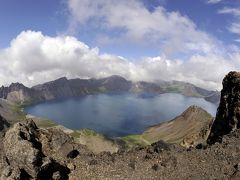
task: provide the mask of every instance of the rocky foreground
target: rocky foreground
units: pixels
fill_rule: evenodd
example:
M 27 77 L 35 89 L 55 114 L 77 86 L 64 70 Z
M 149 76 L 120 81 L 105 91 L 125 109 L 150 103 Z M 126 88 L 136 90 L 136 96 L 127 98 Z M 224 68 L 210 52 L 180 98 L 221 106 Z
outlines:
M 31 120 L 26 123 L 17 123 L 7 132 L 3 141 L 4 147 L 4 155 L 1 164 L 1 179 L 95 179 L 186 179 L 239 179 L 240 175 L 240 131 L 239 129 L 223 137 L 222 143 L 217 143 L 211 146 L 206 146 L 200 145 L 195 148 L 191 148 L 187 149 L 177 145 L 170 145 L 160 141 L 147 147 L 140 147 L 127 151 L 121 151 L 115 154 L 103 153 L 95 155 L 79 144 L 75 144 L 72 138 L 59 130 L 53 129 L 43 130 L 45 129 L 38 129 Z
M 224 78 L 220 106 L 217 113 L 216 119 L 213 123 L 210 134 L 208 138 L 208 144 L 202 143 L 192 147 L 186 148 L 179 145 L 169 144 L 159 141 L 148 146 L 135 148 L 130 150 L 120 150 L 113 154 L 105 152 L 96 155 L 85 146 L 75 142 L 72 138 L 61 130 L 54 128 L 42 129 L 37 127 L 33 121 L 15 123 L 3 136 L 0 150 L 1 160 L 0 165 L 1 179 L 99 179 L 181 179 L 240 179 L 240 102 L 240 73 L 235 72 L 231 72 Z M 3 117 L 0 122 L 5 122 Z

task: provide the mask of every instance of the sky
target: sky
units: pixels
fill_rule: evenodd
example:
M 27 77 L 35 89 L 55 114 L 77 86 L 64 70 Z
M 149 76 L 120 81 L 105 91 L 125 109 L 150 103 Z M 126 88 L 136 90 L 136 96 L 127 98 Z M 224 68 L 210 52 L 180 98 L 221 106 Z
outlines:
M 31 86 L 65 76 L 69 78 L 99 78 L 114 75 L 120 75 L 130 80 L 137 81 L 148 81 L 152 82 L 162 80 L 176 80 L 189 82 L 201 87 L 213 90 L 220 90 L 223 77 L 230 71 L 240 71 L 240 0 L 120 0 L 43 0 L 39 1 L 27 0 L 4 0 L 0 0 L 0 85 L 7 85 L 13 82 L 20 82 L 26 85 Z

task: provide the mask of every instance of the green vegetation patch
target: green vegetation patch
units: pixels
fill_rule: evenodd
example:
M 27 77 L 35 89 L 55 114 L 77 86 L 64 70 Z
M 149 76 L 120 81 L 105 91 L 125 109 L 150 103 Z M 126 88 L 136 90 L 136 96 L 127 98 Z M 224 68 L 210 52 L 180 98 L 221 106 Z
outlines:
M 128 135 L 130 136 L 126 136 L 121 138 L 125 143 L 127 148 L 130 148 L 141 145 L 143 146 L 150 145 L 150 143 L 146 140 L 144 139 L 142 135 Z
M 98 88 L 99 91 L 103 93 L 108 91 L 107 90 L 104 86 L 102 86 Z
M 80 131 L 80 134 L 87 136 L 95 136 L 99 133 L 96 133 L 94 130 L 87 128 L 83 129 Z
M 57 126 L 58 125 L 53 122 L 53 121 L 46 119 L 41 119 L 39 120 L 34 120 L 34 121 L 38 127 L 43 128 L 48 128 Z
M 12 108 L 12 111 L 17 115 L 19 119 L 24 120 L 26 119 L 26 112 L 25 114 L 24 109 L 22 105 L 18 104 L 14 104 Z
M 81 133 L 79 131 L 75 131 L 71 133 L 70 132 L 70 136 L 71 136 L 76 139 L 79 138 L 80 138 Z
M 170 92 L 181 93 L 181 90 L 177 87 L 166 87 L 165 90 L 166 91 Z

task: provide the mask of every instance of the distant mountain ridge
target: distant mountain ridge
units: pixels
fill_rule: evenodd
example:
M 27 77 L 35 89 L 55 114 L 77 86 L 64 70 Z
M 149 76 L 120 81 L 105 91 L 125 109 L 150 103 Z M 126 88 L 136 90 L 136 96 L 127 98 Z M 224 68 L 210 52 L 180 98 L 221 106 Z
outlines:
M 131 92 L 136 93 L 141 92 L 156 93 L 160 94 L 167 93 L 179 93 L 188 96 L 201 97 L 213 103 L 218 103 L 220 98 L 220 93 L 216 91 L 210 91 L 193 85 L 193 84 L 177 81 L 168 82 L 164 81 L 154 83 L 141 81 L 137 82 L 130 81 L 118 75 L 114 75 L 106 78 L 97 79 L 91 78 L 93 79 L 68 79 L 64 77 L 48 82 L 34 86 L 29 88 L 19 83 L 13 83 L 8 87 L 1 86 L 0 91 L 0 98 L 6 99 L 12 102 L 23 104 L 29 104 L 56 99 L 68 97 L 72 97 L 82 95 L 102 93 L 115 92 Z

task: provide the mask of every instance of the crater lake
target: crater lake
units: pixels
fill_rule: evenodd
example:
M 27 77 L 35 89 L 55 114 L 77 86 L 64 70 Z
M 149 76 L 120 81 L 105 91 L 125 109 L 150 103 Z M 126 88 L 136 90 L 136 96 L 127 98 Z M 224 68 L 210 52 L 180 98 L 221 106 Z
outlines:
M 127 93 L 112 93 L 108 94 L 104 94 L 88 95 L 64 99 L 45 102 L 29 106 L 24 109 L 26 113 L 36 116 L 49 119 L 58 124 L 74 130 L 79 130 L 85 128 L 90 128 L 109 137 L 118 137 L 133 134 L 141 134 L 147 127 L 161 123 L 172 119 L 179 115 L 191 105 L 196 105 L 201 107 L 207 111 L 213 116 L 215 116 L 217 105 L 211 103 L 206 101 L 202 98 L 191 97 L 187 97 L 180 94 L 167 93 L 165 94 L 155 94 L 143 93 L 139 94 Z

